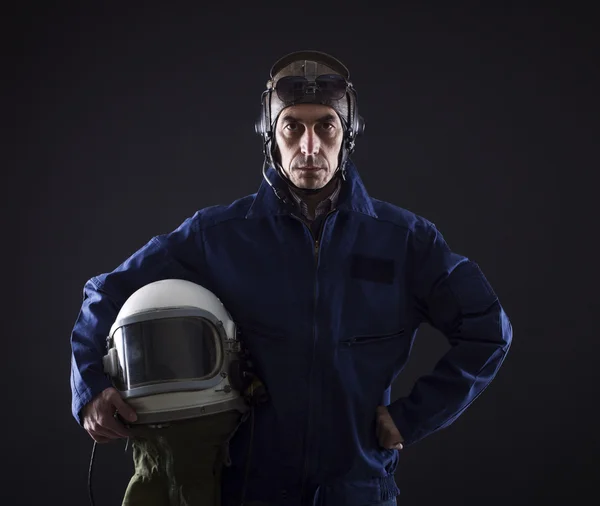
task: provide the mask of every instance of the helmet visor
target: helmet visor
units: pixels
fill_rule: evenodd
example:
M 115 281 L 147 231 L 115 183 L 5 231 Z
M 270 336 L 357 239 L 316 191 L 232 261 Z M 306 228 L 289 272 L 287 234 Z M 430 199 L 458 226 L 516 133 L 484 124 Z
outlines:
M 119 373 L 115 380 L 118 390 L 129 390 L 138 387 L 160 383 L 186 381 L 207 380 L 219 373 L 223 359 L 221 336 L 214 324 L 206 319 L 198 317 L 171 317 L 128 324 L 116 330 L 113 338 L 119 361 Z

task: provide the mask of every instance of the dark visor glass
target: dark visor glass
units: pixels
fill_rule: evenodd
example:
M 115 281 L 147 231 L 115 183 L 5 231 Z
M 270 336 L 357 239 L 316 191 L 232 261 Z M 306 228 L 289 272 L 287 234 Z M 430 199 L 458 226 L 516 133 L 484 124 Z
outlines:
M 318 76 L 314 81 L 310 81 L 303 77 L 295 76 L 284 77 L 278 80 L 275 86 L 276 92 L 280 100 L 286 103 L 297 102 L 301 100 L 307 95 L 313 97 L 317 101 L 339 100 L 345 95 L 347 88 L 347 81 L 340 75 L 331 74 Z
M 221 365 L 218 359 L 219 336 L 213 324 L 202 318 L 181 317 L 147 321 L 131 324 L 118 329 L 115 335 L 116 342 L 122 361 L 122 368 L 119 379 L 120 387 L 126 389 L 162 382 L 208 379 L 218 373 Z

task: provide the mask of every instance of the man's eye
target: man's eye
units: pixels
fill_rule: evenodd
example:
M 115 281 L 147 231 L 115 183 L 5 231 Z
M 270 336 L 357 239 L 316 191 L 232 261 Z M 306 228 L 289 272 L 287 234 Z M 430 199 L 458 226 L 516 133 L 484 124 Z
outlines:
M 321 125 L 324 130 L 329 131 L 334 129 L 334 125 L 330 123 L 324 123 Z
M 296 123 L 288 123 L 285 127 L 286 130 L 295 131 L 298 129 L 298 124 Z

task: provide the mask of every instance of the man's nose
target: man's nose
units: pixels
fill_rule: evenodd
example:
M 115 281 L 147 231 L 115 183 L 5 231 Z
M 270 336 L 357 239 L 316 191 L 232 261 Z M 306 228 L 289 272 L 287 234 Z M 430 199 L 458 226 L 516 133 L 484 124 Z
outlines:
M 316 155 L 319 151 L 320 147 L 320 140 L 318 136 L 315 132 L 313 127 L 307 127 L 304 132 L 301 139 L 301 149 L 302 153 L 306 156 L 312 155 Z

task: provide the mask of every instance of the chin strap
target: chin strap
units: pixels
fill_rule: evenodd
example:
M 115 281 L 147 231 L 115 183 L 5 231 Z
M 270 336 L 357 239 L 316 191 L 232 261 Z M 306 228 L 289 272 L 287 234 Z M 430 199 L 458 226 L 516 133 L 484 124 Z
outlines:
M 290 204 L 289 199 L 278 190 L 269 179 L 266 173 L 266 170 L 269 164 L 266 156 L 263 163 L 262 174 L 264 179 L 269 185 L 275 194 L 277 198 L 285 204 Z

